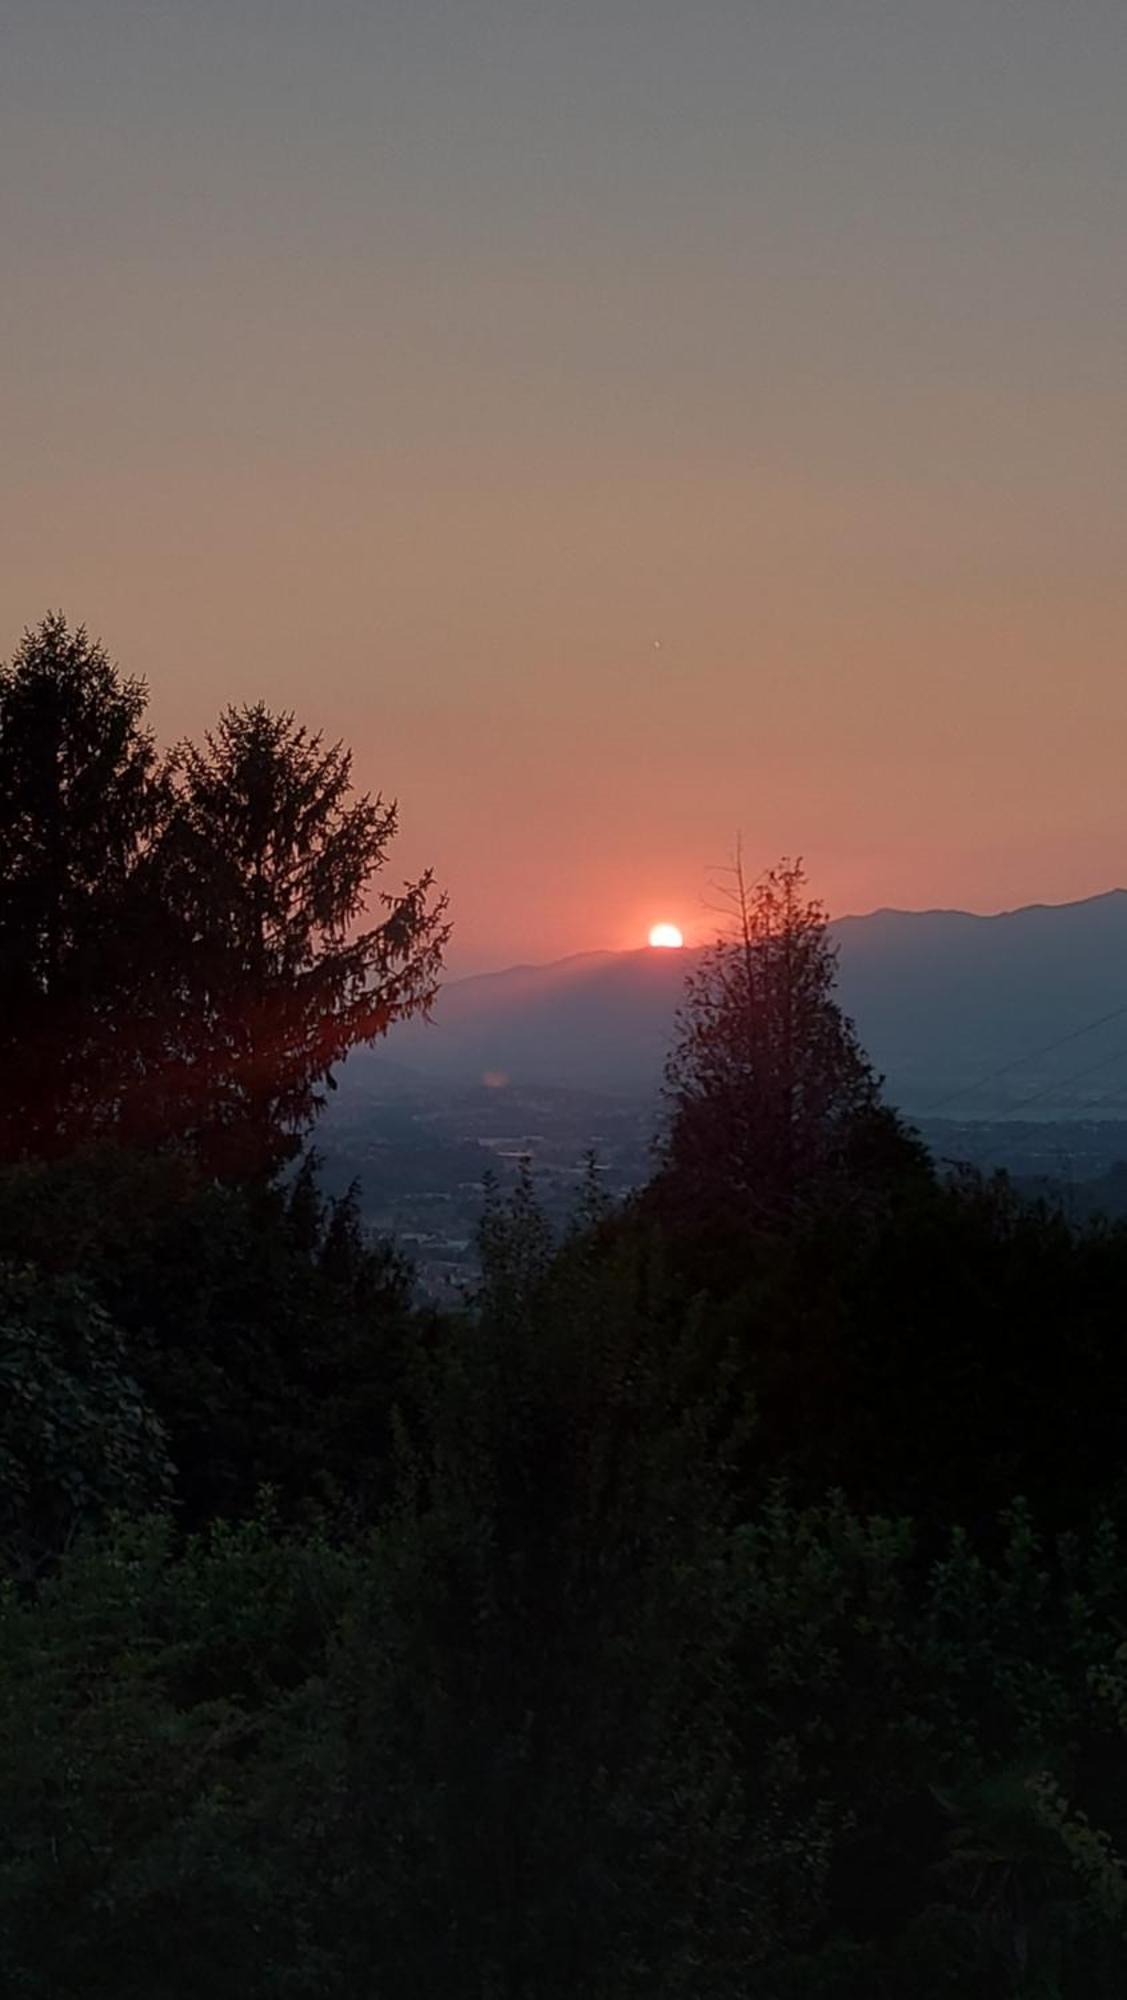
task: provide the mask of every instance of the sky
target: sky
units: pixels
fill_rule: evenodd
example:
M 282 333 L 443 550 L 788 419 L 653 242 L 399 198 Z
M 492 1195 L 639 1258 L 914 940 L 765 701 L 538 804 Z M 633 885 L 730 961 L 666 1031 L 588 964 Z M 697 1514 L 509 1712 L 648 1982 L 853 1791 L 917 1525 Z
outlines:
M 1127 373 L 1127 7 L 1114 0 L 225 0 L 0 0 L 0 656 L 51 607 L 89 625 L 127 671 L 147 676 L 159 735 L 198 734 L 226 702 L 262 699 L 351 744 L 359 784 L 398 797 L 402 819 L 387 886 L 431 863 L 452 897 L 454 972 L 639 942 L 656 919 L 707 930 L 710 875 L 740 835 L 749 861 L 799 854 L 831 911 L 1068 900 L 1127 881 Z

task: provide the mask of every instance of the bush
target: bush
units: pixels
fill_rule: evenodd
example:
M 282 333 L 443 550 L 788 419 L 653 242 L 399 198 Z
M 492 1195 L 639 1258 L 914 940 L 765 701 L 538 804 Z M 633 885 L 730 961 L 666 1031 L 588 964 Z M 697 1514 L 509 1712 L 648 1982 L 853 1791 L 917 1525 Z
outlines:
M 172 1474 L 164 1430 L 129 1370 L 124 1338 L 78 1280 L 42 1278 L 30 1271 L 0 1265 L 0 1549 L 11 1573 L 27 1580 L 70 1544 L 76 1534 L 116 1509 L 145 1509 L 168 1494 Z

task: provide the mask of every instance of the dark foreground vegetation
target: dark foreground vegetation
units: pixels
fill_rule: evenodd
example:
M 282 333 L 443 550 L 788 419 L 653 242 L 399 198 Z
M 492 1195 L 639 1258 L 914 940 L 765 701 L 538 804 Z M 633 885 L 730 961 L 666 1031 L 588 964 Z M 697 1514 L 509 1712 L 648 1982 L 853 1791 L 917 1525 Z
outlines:
M 436 976 L 423 894 L 350 986 L 331 977 L 354 918 L 287 927 L 282 887 L 312 881 L 319 833 L 281 813 L 293 760 L 264 711 L 254 711 L 258 816 L 229 811 L 239 732 L 207 798 L 228 829 L 219 939 L 162 885 L 182 840 L 183 752 L 160 805 L 119 874 L 166 944 L 131 956 L 75 945 L 107 870 L 69 875 L 65 785 L 29 809 L 0 787 L 0 928 L 8 941 L 8 1063 L 31 1108 L 9 1118 L 0 1194 L 0 1968 L 4 1992 L 41 2000 L 376 2000 L 376 1996 L 925 2000 L 944 1994 L 1119 2000 L 1127 1970 L 1127 1232 L 1018 1202 L 1004 1181 L 942 1180 L 892 1112 L 836 1005 L 824 920 L 793 866 L 735 890 L 733 925 L 687 995 L 670 1064 L 667 1126 L 650 1187 L 624 1210 L 604 1207 L 594 1178 L 568 1235 L 554 1241 L 528 1184 L 482 1216 L 480 1286 L 458 1311 L 420 1308 L 395 1249 L 365 1241 L 351 1200 L 327 1203 L 294 1153 L 341 1042 L 380 1033 Z M 13 688 L 37 644 L 44 702 L 73 636 L 54 620 L 0 684 L 0 773 L 10 772 Z M 44 771 L 91 771 L 59 697 Z M 63 825 L 31 890 L 33 832 L 49 805 Z M 160 1089 L 160 1049 L 182 1051 L 175 1092 Z M 86 1036 L 83 1065 L 58 1038 L 64 1013 Z M 298 1036 L 284 979 L 305 981 Z M 273 868 L 272 930 L 254 928 Z M 318 1042 L 315 994 L 338 1013 Z

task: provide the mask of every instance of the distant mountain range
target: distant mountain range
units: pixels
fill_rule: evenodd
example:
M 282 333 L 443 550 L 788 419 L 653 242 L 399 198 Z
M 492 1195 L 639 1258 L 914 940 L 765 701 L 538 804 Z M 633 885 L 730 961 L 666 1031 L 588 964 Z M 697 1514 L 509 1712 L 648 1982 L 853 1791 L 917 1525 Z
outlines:
M 831 928 L 839 950 L 840 997 L 875 1065 L 886 1075 L 889 1098 L 915 1117 L 939 1111 L 959 1119 L 1017 1115 L 1050 1119 L 1121 1115 L 1127 1110 L 1127 891 L 1118 889 L 1080 902 L 1033 906 L 990 917 L 955 911 L 881 911 L 839 919 Z M 543 1084 L 637 1096 L 656 1090 L 691 952 L 649 950 L 600 952 L 458 980 L 442 990 L 432 1022 L 399 1027 L 375 1058 L 354 1057 L 344 1076 L 359 1080 L 368 1059 L 452 1082 Z

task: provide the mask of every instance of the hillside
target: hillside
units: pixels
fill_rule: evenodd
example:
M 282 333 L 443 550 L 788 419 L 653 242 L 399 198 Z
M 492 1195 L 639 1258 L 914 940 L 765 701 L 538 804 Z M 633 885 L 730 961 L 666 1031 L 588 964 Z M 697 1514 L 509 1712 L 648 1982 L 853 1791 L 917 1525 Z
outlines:
M 832 928 L 840 952 L 840 995 L 874 1061 L 887 1077 L 890 1096 L 908 1112 L 921 1116 L 956 1093 L 958 1116 L 1002 1116 L 1036 1096 L 1039 1119 L 1100 1115 L 1122 1110 L 1127 1083 L 1127 891 L 1117 890 L 1067 905 L 1037 905 L 990 917 L 955 911 L 883 911 L 839 919 Z M 433 1023 L 412 1023 L 396 1031 L 386 1050 L 393 1061 L 428 1077 L 454 1082 L 543 1084 L 632 1095 L 649 1094 L 657 1087 L 690 954 L 642 950 L 623 953 L 600 952 L 453 981 L 440 996 Z M 365 1057 L 357 1057 L 346 1074 L 346 1085 L 363 1077 Z

